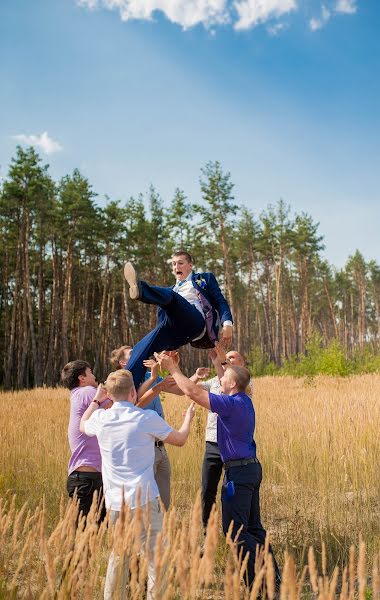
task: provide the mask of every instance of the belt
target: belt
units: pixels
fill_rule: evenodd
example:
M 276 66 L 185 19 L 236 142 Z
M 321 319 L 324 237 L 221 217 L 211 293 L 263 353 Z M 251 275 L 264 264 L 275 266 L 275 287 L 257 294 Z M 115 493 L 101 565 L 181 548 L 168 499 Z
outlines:
M 96 472 L 92 471 L 90 472 L 82 471 L 74 471 L 70 473 L 69 477 L 79 479 L 83 479 L 81 478 L 88 479 L 94 479 L 101 478 L 102 476 L 101 472 Z
M 235 460 L 229 461 L 223 464 L 223 469 L 227 470 L 232 467 L 239 466 L 245 466 L 252 463 L 259 464 L 259 459 L 257 458 L 246 458 L 248 459 Z
M 155 446 L 157 447 L 161 447 L 164 446 L 164 442 L 160 440 L 156 440 L 155 442 Z

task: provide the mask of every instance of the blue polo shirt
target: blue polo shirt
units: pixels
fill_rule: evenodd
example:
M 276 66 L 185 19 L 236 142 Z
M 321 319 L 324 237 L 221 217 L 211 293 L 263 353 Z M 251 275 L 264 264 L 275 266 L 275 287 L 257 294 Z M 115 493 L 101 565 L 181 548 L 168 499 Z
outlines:
M 164 412 L 160 398 L 159 393 L 150 403 L 145 406 L 144 405 L 144 410 L 154 410 L 160 417 L 164 419 Z M 150 389 L 155 385 L 163 380 L 162 378 L 158 376 L 154 383 L 151 385 L 149 389 Z M 145 381 L 146 380 L 150 378 L 150 373 L 146 373 L 145 377 Z
M 255 412 L 251 398 L 245 392 L 240 392 L 231 396 L 224 394 L 217 394 L 209 393 L 210 406 L 211 411 L 218 414 L 217 425 L 217 441 L 223 463 L 224 462 L 256 457 L 256 444 L 253 437 L 255 428 Z

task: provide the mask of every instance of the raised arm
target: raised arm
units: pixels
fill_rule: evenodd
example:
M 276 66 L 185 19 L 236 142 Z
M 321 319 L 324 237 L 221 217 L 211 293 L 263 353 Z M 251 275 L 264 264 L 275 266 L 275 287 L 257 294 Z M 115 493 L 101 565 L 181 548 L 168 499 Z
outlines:
M 156 380 L 158 375 L 159 367 L 158 363 L 154 359 L 149 359 L 144 361 L 144 366 L 150 368 L 150 378 L 145 381 L 139 386 L 137 395 L 138 399 L 142 399 L 143 396 Z
M 163 391 L 164 391 L 165 385 L 165 380 L 162 380 L 154 386 L 143 393 L 143 395 L 139 397 L 138 401 L 136 404 L 139 408 L 143 408 L 151 402 L 157 395 Z M 140 386 L 139 391 L 140 389 L 143 386 Z
M 186 412 L 185 417 L 183 423 L 181 427 L 178 431 L 173 431 L 166 437 L 164 441 L 172 445 L 182 447 L 186 443 L 190 430 L 191 422 L 194 416 L 195 412 L 194 407 L 194 403 L 191 403 Z
M 214 348 L 209 351 L 209 356 L 212 362 L 219 380 L 223 377 L 226 365 L 228 364 L 228 359 L 227 359 L 225 351 L 223 347 L 220 343 L 216 343 Z
M 79 428 L 82 433 L 85 433 L 85 423 L 91 416 L 95 411 L 99 409 L 101 403 L 107 399 L 107 393 L 104 387 L 100 383 L 95 394 L 94 398 L 82 416 L 80 423 L 80 427 Z
M 210 405 L 208 392 L 203 389 L 184 375 L 179 368 L 170 357 L 164 353 L 160 354 L 156 353 L 155 356 L 161 367 L 162 367 L 169 371 L 178 386 L 183 392 L 187 396 L 197 404 L 205 408 L 210 409 Z
M 208 291 L 213 307 L 217 309 L 222 327 L 222 341 L 227 348 L 231 344 L 233 332 L 233 320 L 229 305 L 221 290 L 217 281 L 213 273 L 209 273 L 209 284 Z

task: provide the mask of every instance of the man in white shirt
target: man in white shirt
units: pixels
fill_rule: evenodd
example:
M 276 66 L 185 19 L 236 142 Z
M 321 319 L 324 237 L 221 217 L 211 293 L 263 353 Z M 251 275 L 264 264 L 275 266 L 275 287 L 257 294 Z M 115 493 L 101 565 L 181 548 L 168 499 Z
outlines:
M 134 346 L 127 368 L 132 372 L 135 384 L 138 388 L 144 377 L 145 369 L 143 362 L 156 352 L 164 350 L 175 350 L 188 343 L 196 347 L 205 348 L 212 348 L 217 340 L 219 332 L 219 323 L 222 327 L 221 336 L 226 347 L 230 344 L 232 337 L 232 316 L 227 302 L 221 291 L 215 276 L 211 272 L 193 273 L 193 264 L 191 255 L 186 251 L 181 249 L 172 254 L 172 271 L 176 279 L 175 287 L 160 287 L 151 285 L 139 279 L 132 263 L 127 262 L 124 268 L 124 274 L 129 286 L 129 291 L 131 299 L 159 306 L 157 325 L 154 329 Z
M 89 436 L 96 436 L 102 457 L 102 473 L 106 508 L 110 510 L 112 524 L 117 521 L 124 501 L 134 512 L 137 505 L 137 494 L 140 493 L 140 507 L 149 504 L 148 510 L 150 526 L 148 580 L 148 599 L 154 599 L 155 572 L 153 556 L 156 539 L 162 528 L 162 516 L 158 497 L 159 493 L 153 470 L 155 456 L 154 443 L 157 439 L 176 446 L 183 446 L 189 434 L 191 422 L 195 413 L 193 404 L 189 406 L 181 428 L 177 431 L 173 430 L 156 412 L 135 407 L 137 396 L 131 373 L 126 370 L 119 370 L 109 375 L 104 386 L 99 386 L 95 397 L 81 419 L 80 430 Z M 118 568 L 120 557 L 113 552 L 109 558 L 105 587 L 104 600 L 112 600 L 117 592 L 118 580 Z M 107 396 L 115 403 L 107 412 L 98 407 Z M 143 546 L 147 540 L 147 525 L 145 520 L 142 524 L 141 540 Z M 145 517 L 148 512 L 143 511 Z

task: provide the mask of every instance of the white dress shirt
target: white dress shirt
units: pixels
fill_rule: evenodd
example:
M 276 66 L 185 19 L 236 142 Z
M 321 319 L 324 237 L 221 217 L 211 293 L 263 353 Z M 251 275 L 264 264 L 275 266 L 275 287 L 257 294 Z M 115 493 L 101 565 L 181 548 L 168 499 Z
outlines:
M 204 315 L 200 301 L 198 296 L 197 291 L 193 284 L 192 279 L 192 273 L 190 273 L 188 277 L 184 280 L 178 280 L 176 284 L 173 289 L 177 293 L 185 299 L 197 309 L 202 315 L 204 318 Z
M 177 280 L 177 282 L 173 289 L 173 290 L 184 298 L 198 310 L 199 310 L 204 318 L 204 315 L 200 301 L 198 295 L 198 290 L 194 287 L 192 279 L 192 274 L 191 272 L 185 280 Z M 222 325 L 228 325 L 232 326 L 232 322 L 230 320 L 226 320 Z M 202 334 L 200 337 L 204 336 Z
M 108 410 L 100 409 L 94 412 L 84 425 L 86 435 L 97 437 L 102 458 L 102 475 L 106 508 L 117 511 L 121 510 L 123 495 L 126 503 L 132 508 L 136 508 L 136 494 L 139 487 L 141 490 L 140 504 L 143 505 L 159 496 L 159 492 L 154 475 L 155 448 L 154 443 L 156 439 L 164 441 L 173 429 L 153 410 L 145 410 L 137 407 L 126 401 L 118 401 Z

